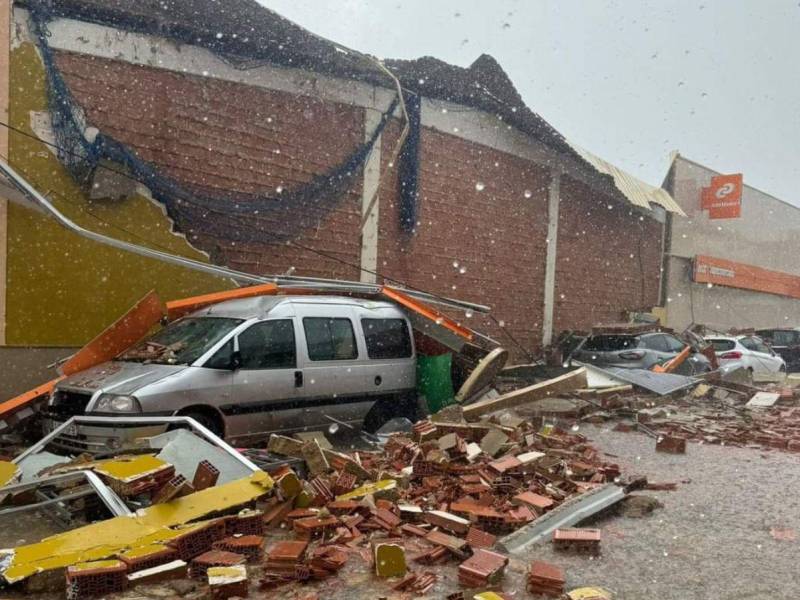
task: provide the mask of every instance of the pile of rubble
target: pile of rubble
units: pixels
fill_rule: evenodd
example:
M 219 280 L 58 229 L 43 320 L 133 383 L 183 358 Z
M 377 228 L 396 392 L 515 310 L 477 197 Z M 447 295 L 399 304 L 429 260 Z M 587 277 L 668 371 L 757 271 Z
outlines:
M 574 431 L 520 418 L 506 411 L 478 422 L 430 420 L 418 422 L 409 432 L 390 435 L 378 447 L 346 453 L 334 451 L 320 432 L 288 437 L 273 434 L 266 449 L 235 452 L 242 464 L 257 456 L 265 469 L 232 481 L 230 447 L 219 440 L 217 464 L 200 455 L 213 456 L 203 444 L 213 445 L 214 439 L 198 440 L 182 429 L 161 435 L 161 450 L 99 459 L 84 455 L 40 469 L 35 483 L 14 483 L 4 488 L 8 502 L 25 504 L 30 489 L 55 490 L 54 479 L 89 471 L 103 483 L 104 499 L 118 498 L 122 516 L 96 521 L 41 541 L 0 552 L 0 575 L 7 584 L 41 586 L 45 575 L 49 590 L 59 578 L 70 600 L 101 596 L 136 586 L 180 578 L 192 579 L 208 586 L 210 596 L 220 599 L 247 594 L 248 588 L 266 591 L 339 576 L 346 565 L 372 573 L 386 590 L 415 596 L 430 593 L 442 579 L 441 565 L 452 565 L 461 588 L 452 598 L 474 598 L 489 590 L 501 598 L 504 572 L 509 560 L 505 539 L 544 522 L 547 535 L 574 540 L 567 548 L 598 550 L 599 535 L 557 529 L 572 525 L 572 505 L 585 495 L 612 488 L 624 496 L 620 470 Z M 533 567 L 530 588 L 546 594 L 561 588 L 535 574 L 561 572 L 556 565 Z M 23 454 L 22 470 L 56 459 L 40 449 L 38 454 Z M 66 502 L 77 489 L 71 482 L 56 491 Z M 189 448 L 198 454 L 189 460 L 193 473 L 187 472 L 186 455 Z M 53 546 L 65 549 L 55 559 L 47 554 Z M 136 519 L 125 516 L 124 507 L 138 511 Z M 438 418 L 460 414 L 458 409 L 444 411 Z M 165 458 L 183 455 L 174 465 Z M 567 519 L 553 518 L 563 509 Z
M 684 453 L 687 440 L 698 443 L 792 452 L 800 452 L 800 394 L 796 388 L 769 385 L 761 388 L 727 382 L 707 383 L 697 381 L 692 388 L 681 393 L 667 396 L 643 395 L 640 390 L 632 390 L 604 400 L 603 409 L 589 413 L 584 419 L 599 423 L 613 418 L 620 421 L 614 426 L 617 431 L 637 430 L 657 439 L 656 450 L 677 453 Z
M 269 551 L 261 586 L 270 589 L 289 583 L 333 575 L 353 553 L 363 558 L 378 577 L 403 576 L 393 589 L 420 593 L 433 587 L 438 575 L 430 566 L 457 562 L 459 583 L 469 589 L 500 588 L 508 557 L 499 551 L 503 537 L 528 526 L 572 498 L 621 479 L 618 465 L 603 460 L 585 438 L 571 431 L 549 428 L 541 429 L 508 413 L 499 418 L 478 423 L 431 421 L 418 422 L 410 433 L 390 436 L 381 450 L 343 454 L 321 447 L 316 439 L 304 441 L 273 435 L 267 448 L 274 453 L 306 460 L 310 478 L 303 482 L 287 467 L 274 474 L 279 492 L 264 511 L 267 525 L 293 531 L 297 541 L 281 541 Z M 319 569 L 315 560 L 328 555 L 335 557 L 332 569 Z M 596 550 L 599 537 L 590 532 Z

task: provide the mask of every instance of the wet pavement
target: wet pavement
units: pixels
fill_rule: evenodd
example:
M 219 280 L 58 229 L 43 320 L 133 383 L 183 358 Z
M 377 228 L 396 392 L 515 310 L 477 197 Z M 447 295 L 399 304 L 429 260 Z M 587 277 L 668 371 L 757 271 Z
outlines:
M 676 492 L 636 492 L 657 497 L 665 507 L 642 519 L 609 516 L 595 523 L 603 531 L 602 554 L 599 558 L 555 554 L 547 544 L 531 551 L 529 557 L 557 562 L 566 569 L 568 590 L 583 585 L 599 585 L 615 593 L 614 598 L 628 600 L 650 598 L 684 600 L 719 598 L 728 600 L 796 598 L 797 565 L 800 558 L 800 541 L 775 540 L 770 533 L 770 528 L 788 528 L 800 533 L 800 455 L 718 446 L 688 444 L 686 455 L 673 455 L 654 452 L 655 440 L 636 433 L 620 433 L 594 427 L 581 427 L 581 433 L 589 437 L 602 450 L 617 456 L 623 473 L 644 473 L 651 482 L 691 482 L 679 485 Z

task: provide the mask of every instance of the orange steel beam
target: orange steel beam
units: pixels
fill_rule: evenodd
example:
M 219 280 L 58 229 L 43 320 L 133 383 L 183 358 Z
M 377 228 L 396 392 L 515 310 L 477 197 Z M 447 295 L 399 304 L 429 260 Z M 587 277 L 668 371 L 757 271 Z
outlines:
M 273 295 L 277 294 L 279 290 L 279 286 L 275 284 L 270 283 L 266 284 L 245 287 L 232 290 L 208 294 L 166 302 L 166 306 L 168 319 L 173 320 L 207 306 L 229 300 L 253 297 L 264 295 Z
M 0 419 L 5 420 L 17 411 L 30 405 L 39 399 L 51 393 L 56 384 L 65 377 L 62 376 L 41 385 L 4 402 L 0 403 Z
M 660 373 L 670 373 L 675 371 L 690 355 L 692 350 L 691 346 L 687 345 L 682 351 L 670 360 L 662 365 L 655 365 L 652 367 L 652 371 Z
M 163 316 L 164 312 L 161 302 L 155 291 L 151 291 L 123 315 L 82 348 L 61 366 L 60 372 L 65 375 L 70 375 L 84 370 L 113 358 L 144 337 L 160 320 Z
M 446 328 L 460 336 L 470 341 L 473 339 L 473 333 L 467 328 L 462 326 L 436 309 L 417 300 L 412 298 L 396 288 L 384 285 L 381 289 L 381 293 L 388 298 L 410 310 L 415 312 Z

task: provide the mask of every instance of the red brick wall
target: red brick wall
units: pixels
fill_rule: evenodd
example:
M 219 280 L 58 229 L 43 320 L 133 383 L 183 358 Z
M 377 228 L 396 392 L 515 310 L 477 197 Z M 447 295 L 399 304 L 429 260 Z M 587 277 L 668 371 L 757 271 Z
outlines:
M 228 192 L 250 194 L 297 186 L 341 163 L 364 139 L 364 109 L 212 79 L 192 76 L 79 54 L 57 52 L 57 64 L 79 104 L 85 109 L 90 124 L 134 149 L 140 158 L 151 162 L 172 177 L 203 192 L 218 194 Z M 194 245 L 210 253 L 216 263 L 255 273 L 282 273 L 294 266 L 301 275 L 358 279 L 358 269 L 298 248 L 305 245 L 355 265 L 359 263 L 360 179 L 356 178 L 353 189 L 340 200 L 336 209 L 329 213 L 319 211 L 318 225 L 304 232 L 293 245 L 270 243 L 270 234 L 282 230 L 287 224 L 269 216 L 253 217 L 247 221 L 264 232 L 265 243 L 233 243 L 211 233 L 211 227 L 192 232 L 184 231 Z M 225 219 L 224 215 L 209 214 L 208 219 Z
M 541 339 L 546 234 L 547 230 L 547 187 L 549 176 L 543 169 L 528 161 L 426 127 L 422 133 L 420 188 L 416 232 L 412 236 L 401 230 L 397 194 L 396 174 L 381 188 L 379 253 L 378 264 L 381 271 L 414 286 L 443 295 L 491 306 L 494 317 L 527 349 L 538 345 Z M 476 313 L 472 318 L 459 317 L 467 324 L 493 337 L 515 352 L 514 344 L 495 322 Z M 396 127 L 384 134 L 382 150 L 383 168 L 390 158 L 396 139 Z M 477 184 L 483 184 L 483 190 L 476 189 Z
M 298 186 L 342 162 L 364 138 L 364 110 L 301 96 L 59 51 L 57 61 L 77 101 L 85 108 L 90 122 L 184 184 L 209 193 L 232 191 L 247 194 Z M 541 339 L 547 227 L 547 171 L 533 163 L 426 127 L 422 135 L 418 225 L 414 236 L 400 230 L 395 168 L 381 185 L 378 272 L 435 293 L 489 305 L 497 322 L 476 314 L 463 322 L 501 341 L 519 360 L 525 357 L 503 330 L 507 331 L 527 349 L 538 349 Z M 618 320 L 624 310 L 652 306 L 657 302 L 661 225 L 597 194 L 568 178 L 562 178 L 556 283 L 555 330 L 584 328 L 599 322 Z M 298 275 L 359 279 L 358 269 L 283 242 L 232 243 L 207 229 L 189 232 L 190 242 L 210 253 L 214 262 L 254 273 L 281 273 L 294 266 Z M 302 232 L 296 242 L 357 266 L 360 254 L 360 178 L 330 213 L 322 214 L 314 226 Z M 392 122 L 382 136 L 382 168 L 389 162 L 400 128 Z M 252 218 L 252 224 L 268 234 L 287 226 L 278 219 L 261 216 Z M 643 247 L 644 296 L 639 259 L 639 237 Z
M 633 211 L 631 206 L 614 201 L 569 178 L 562 178 L 557 253 L 554 328 L 555 333 L 567 329 L 585 329 L 600 323 L 620 322 L 625 310 L 649 309 L 657 305 L 661 263 L 661 245 L 662 225 L 656 221 Z

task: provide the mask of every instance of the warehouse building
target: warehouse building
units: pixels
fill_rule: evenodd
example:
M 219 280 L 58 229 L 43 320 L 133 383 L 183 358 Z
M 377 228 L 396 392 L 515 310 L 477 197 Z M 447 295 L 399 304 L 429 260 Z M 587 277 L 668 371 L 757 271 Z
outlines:
M 666 243 L 663 300 L 669 326 L 682 329 L 693 323 L 706 325 L 721 330 L 732 328 L 764 328 L 800 326 L 800 263 L 796 260 L 800 252 L 800 208 L 746 184 L 746 173 L 725 175 L 675 153 L 664 186 L 688 217 L 671 219 Z

